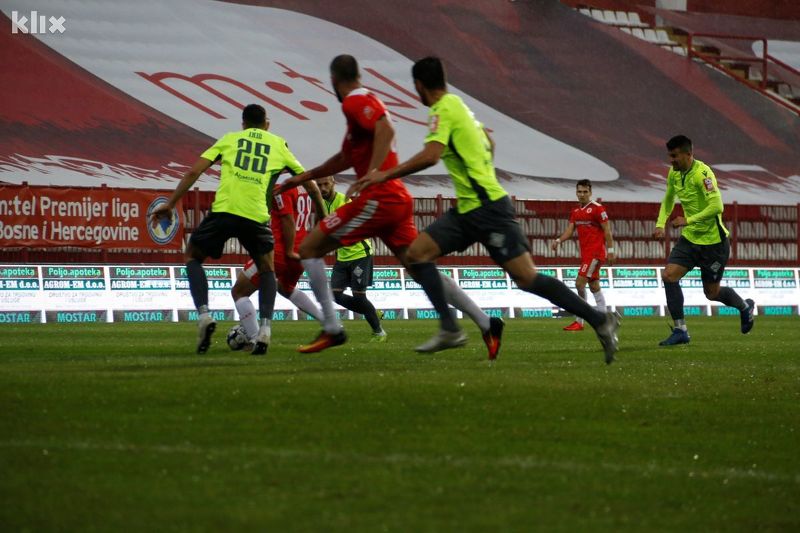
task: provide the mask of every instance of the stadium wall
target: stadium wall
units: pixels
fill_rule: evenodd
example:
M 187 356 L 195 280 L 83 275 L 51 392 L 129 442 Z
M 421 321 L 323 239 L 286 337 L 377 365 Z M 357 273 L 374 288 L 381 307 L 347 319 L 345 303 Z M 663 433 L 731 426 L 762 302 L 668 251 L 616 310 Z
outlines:
M 132 266 L 118 265 L 0 265 L 0 323 L 55 323 L 195 321 L 197 317 L 188 288 L 185 267 L 157 265 Z M 560 317 L 562 312 L 548 301 L 517 289 L 505 272 L 495 267 L 443 267 L 441 272 L 451 277 L 491 316 L 533 318 Z M 667 313 L 659 266 L 603 268 L 601 272 L 601 282 L 608 304 L 623 316 L 663 316 Z M 722 285 L 734 287 L 742 296 L 757 301 L 757 314 L 797 316 L 800 299 L 798 284 L 800 269 L 730 268 L 723 279 Z M 385 319 L 433 319 L 437 317 L 422 289 L 399 268 L 376 268 L 370 298 L 376 308 L 383 310 Z M 209 282 L 209 305 L 216 320 L 238 320 L 230 293 L 238 269 L 233 267 L 208 266 L 206 271 Z M 681 281 L 685 296 L 686 315 L 738 314 L 738 310 L 705 300 L 698 270 L 693 271 Z M 310 318 L 297 311 L 288 300 L 278 295 L 274 320 L 305 320 Z M 541 269 L 542 273 L 559 278 L 573 288 L 577 268 L 561 266 Z M 304 276 L 297 286 L 313 298 L 308 281 Z M 340 319 L 359 319 L 346 309 L 338 308 Z
M 723 219 L 730 232 L 732 248 L 730 266 L 790 267 L 800 265 L 800 235 L 798 231 L 800 204 L 784 206 L 734 204 L 726 204 Z M 160 247 L 116 248 L 105 246 L 90 248 L 63 247 L 33 248 L 16 244 L 4 236 L 11 218 L 0 209 L 0 235 L 4 235 L 0 256 L 0 262 L 26 264 L 80 263 L 117 264 L 178 264 L 183 262 L 181 246 L 169 248 Z M 662 242 L 651 238 L 660 204 L 644 202 L 603 202 L 609 212 L 620 264 L 645 265 L 663 263 L 679 233 L 671 230 L 670 239 Z M 550 249 L 550 243 L 566 226 L 569 215 L 577 203 L 568 201 L 528 200 L 514 199 L 518 218 L 530 243 L 534 260 L 541 265 L 556 265 L 577 262 L 578 248 L 576 239 L 565 242 L 557 254 Z M 208 211 L 213 200 L 213 192 L 192 190 L 181 200 L 185 230 L 182 234 L 184 243 Z M 420 229 L 426 227 L 453 205 L 455 199 L 440 196 L 415 199 L 415 222 Z M 476 244 L 465 251 L 440 259 L 442 265 L 488 265 L 492 263 L 481 246 Z M 247 258 L 239 243 L 233 240 L 227 243 L 224 258 L 211 264 L 242 264 Z M 377 242 L 375 249 L 376 263 L 380 265 L 394 265 L 396 260 L 382 242 Z M 24 187 L 10 185 L 2 188 L 9 198 Z M 150 191 L 154 197 L 167 196 L 169 191 Z M 92 189 L 74 188 L 84 196 L 90 195 Z M 351 178 L 343 177 L 341 182 L 344 187 Z M 674 215 L 682 214 L 677 205 Z M 35 190 L 47 189 L 30 187 Z

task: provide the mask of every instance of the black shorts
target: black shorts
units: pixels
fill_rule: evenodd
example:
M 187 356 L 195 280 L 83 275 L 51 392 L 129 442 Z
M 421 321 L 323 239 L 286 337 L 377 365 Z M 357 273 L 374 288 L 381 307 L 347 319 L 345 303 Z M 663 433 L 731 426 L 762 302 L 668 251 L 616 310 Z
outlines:
M 719 283 L 722 279 L 730 252 L 730 243 L 726 237 L 719 243 L 707 245 L 695 244 L 681 236 L 671 251 L 667 263 L 677 264 L 686 268 L 690 271 L 697 266 L 701 269 L 701 278 L 704 284 Z
M 350 261 L 336 261 L 333 267 L 331 277 L 331 288 L 334 290 L 343 290 L 349 286 L 354 292 L 366 292 L 368 286 L 371 286 L 373 282 L 373 256 L 367 256 L 362 258 Z
M 206 255 L 218 260 L 222 255 L 225 243 L 231 238 L 237 238 L 240 243 L 254 259 L 272 251 L 274 247 L 274 238 L 268 223 L 259 223 L 247 218 L 223 212 L 213 213 L 208 214 L 190 236 L 189 243 L 200 250 Z
M 499 265 L 530 251 L 530 246 L 516 219 L 516 213 L 509 197 L 506 196 L 466 213 L 460 215 L 454 207 L 422 231 L 428 233 L 441 250 L 443 256 L 456 251 L 462 251 L 478 241 L 485 246 L 491 258 Z

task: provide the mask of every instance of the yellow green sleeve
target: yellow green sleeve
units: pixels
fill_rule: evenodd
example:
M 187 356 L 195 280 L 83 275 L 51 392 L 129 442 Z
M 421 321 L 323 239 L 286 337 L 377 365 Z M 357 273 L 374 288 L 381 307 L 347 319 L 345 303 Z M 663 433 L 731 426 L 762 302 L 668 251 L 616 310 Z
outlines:
M 210 161 L 216 161 L 222 151 L 223 148 L 226 141 L 227 135 L 223 136 L 223 137 L 216 141 L 214 145 L 213 145 L 201 154 L 201 157 Z
M 675 191 L 671 180 L 668 177 L 666 192 L 661 204 L 656 226 L 658 228 L 664 228 L 669 217 L 674 207 L 675 199 Z

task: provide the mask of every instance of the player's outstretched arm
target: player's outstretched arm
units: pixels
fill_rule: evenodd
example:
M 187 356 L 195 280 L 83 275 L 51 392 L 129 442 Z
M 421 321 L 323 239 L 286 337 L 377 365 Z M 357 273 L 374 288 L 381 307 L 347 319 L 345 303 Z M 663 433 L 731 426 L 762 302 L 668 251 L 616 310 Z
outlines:
M 374 126 L 372 152 L 370 161 L 369 170 L 378 169 L 380 168 L 391 150 L 392 144 L 395 134 L 394 129 L 387 115 L 384 115 L 376 121 Z
M 327 214 L 327 207 L 323 198 L 320 190 L 316 182 L 312 180 L 304 183 L 303 186 L 307 193 L 314 203 L 317 220 L 322 220 Z
M 436 141 L 432 141 L 425 144 L 423 150 L 419 152 L 406 161 L 391 169 L 384 171 L 373 169 L 364 177 L 351 185 L 346 194 L 348 198 L 352 197 L 367 187 L 379 183 L 413 174 L 436 164 L 440 159 L 444 149 L 444 145 Z
M 172 210 L 177 203 L 199 178 L 213 163 L 213 161 L 200 157 L 188 171 L 184 175 L 173 193 L 167 203 L 160 206 L 153 210 L 150 216 L 150 222 L 154 223 L 163 218 L 171 219 L 172 215 Z
M 606 221 L 601 223 L 601 226 L 604 232 L 605 243 L 606 247 L 607 257 L 607 261 L 609 265 L 613 264 L 616 258 L 614 243 L 610 222 Z
M 299 257 L 294 250 L 295 240 L 296 237 L 295 218 L 291 213 L 288 213 L 280 215 L 279 219 L 281 227 L 281 233 L 285 252 L 287 257 L 294 259 L 299 259 Z
M 283 182 L 276 190 L 277 195 L 312 180 L 336 174 L 344 171 L 352 166 L 350 160 L 344 152 L 341 151 L 336 154 L 320 165 L 293 177 Z
M 572 222 L 570 222 L 567 227 L 561 235 L 552 241 L 551 245 L 551 249 L 554 251 L 559 247 L 562 242 L 572 237 L 576 225 Z
M 675 192 L 674 187 L 668 179 L 666 192 L 661 204 L 655 229 L 652 237 L 660 239 L 664 237 L 664 230 L 667 221 L 674 207 L 675 201 Z

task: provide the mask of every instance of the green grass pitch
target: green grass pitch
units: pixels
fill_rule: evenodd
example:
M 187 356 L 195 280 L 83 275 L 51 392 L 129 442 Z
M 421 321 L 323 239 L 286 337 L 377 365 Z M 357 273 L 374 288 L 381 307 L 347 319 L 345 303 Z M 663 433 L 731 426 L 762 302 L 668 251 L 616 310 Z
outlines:
M 411 350 L 436 330 L 433 321 L 387 322 L 388 344 L 369 345 L 365 322 L 348 322 L 349 344 L 317 355 L 300 355 L 293 349 L 317 333 L 312 323 L 275 323 L 268 357 L 229 352 L 223 340 L 229 324 L 221 324 L 208 356 L 194 356 L 195 324 L 11 325 L 0 327 L 0 531 L 597 531 L 787 531 L 800 529 L 800 339 L 798 318 L 758 318 L 753 333 L 742 337 L 735 317 L 690 318 L 691 346 L 660 348 L 656 344 L 669 333 L 664 319 L 624 319 L 617 363 L 606 367 L 593 332 L 562 333 L 566 320 L 508 320 L 501 357 L 490 367 L 477 329 L 465 323 L 471 341 L 466 348 L 422 356 Z

